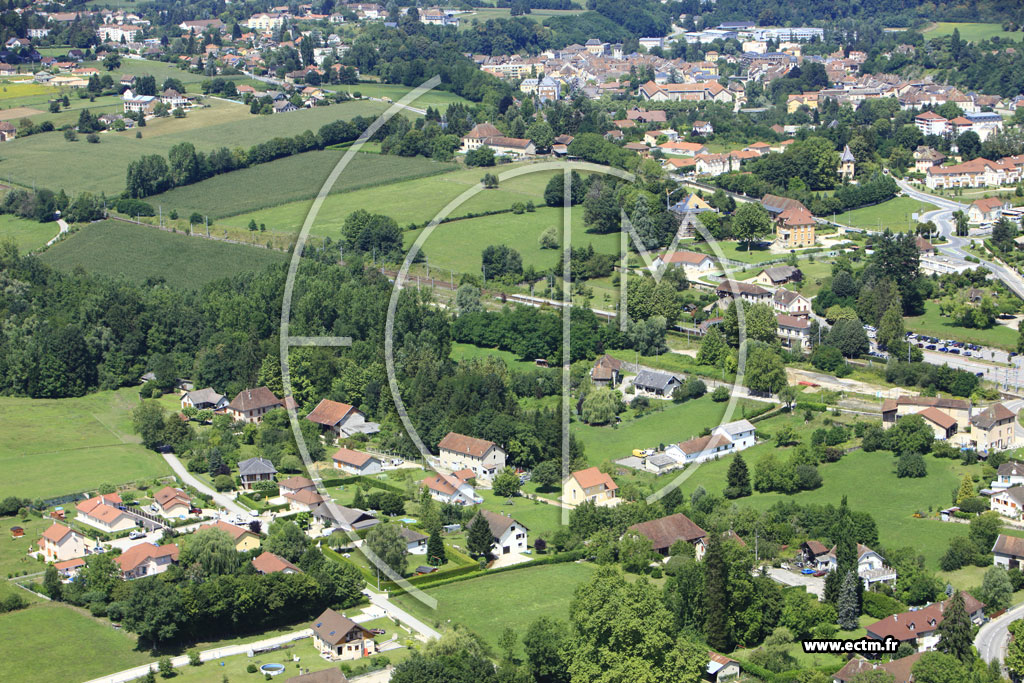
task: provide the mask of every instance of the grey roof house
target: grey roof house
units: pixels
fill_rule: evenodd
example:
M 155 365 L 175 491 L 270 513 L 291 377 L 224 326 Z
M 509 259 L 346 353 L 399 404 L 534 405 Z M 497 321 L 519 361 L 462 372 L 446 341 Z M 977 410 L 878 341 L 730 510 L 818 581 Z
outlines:
M 259 457 L 239 461 L 238 466 L 242 487 L 246 489 L 251 489 L 254 484 L 260 481 L 272 481 L 277 472 L 276 468 L 270 460 Z
M 637 391 L 659 396 L 671 396 L 675 388 L 681 386 L 681 381 L 674 375 L 647 370 L 641 370 L 637 376 L 633 379 L 633 384 Z

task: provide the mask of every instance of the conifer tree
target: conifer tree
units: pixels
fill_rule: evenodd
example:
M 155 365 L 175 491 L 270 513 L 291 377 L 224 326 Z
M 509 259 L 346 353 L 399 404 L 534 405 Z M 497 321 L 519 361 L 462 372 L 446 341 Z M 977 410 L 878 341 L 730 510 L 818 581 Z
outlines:
M 493 543 L 493 539 L 488 522 L 479 510 L 476 515 L 469 524 L 469 531 L 467 539 L 467 545 L 470 552 L 475 555 L 485 556 L 490 554 Z
M 352 506 L 353 508 L 363 510 L 366 504 L 363 496 L 362 487 L 357 486 L 355 495 L 353 499 Z
M 432 566 L 440 566 L 446 563 L 446 554 L 442 538 L 439 529 L 436 528 L 430 533 L 427 548 L 428 563 Z
M 737 498 L 751 495 L 751 487 L 748 468 L 740 453 L 736 453 L 728 469 L 727 476 L 727 482 L 728 486 L 725 492 L 726 498 Z
M 728 567 L 720 535 L 716 533 L 709 533 L 707 550 L 704 557 L 705 573 L 705 610 L 706 616 L 705 627 L 707 644 L 714 650 L 720 652 L 729 652 L 733 649 L 730 628 L 728 584 Z
M 965 664 L 972 665 L 975 656 L 973 651 L 972 624 L 966 610 L 963 595 L 959 590 L 946 604 L 942 620 L 939 625 L 937 630 L 940 640 L 937 646 L 938 650 L 956 657 Z
M 838 621 L 841 628 L 845 630 L 855 630 L 859 625 L 858 619 L 860 612 L 857 587 L 859 580 L 855 572 L 849 571 L 845 573 L 837 605 Z

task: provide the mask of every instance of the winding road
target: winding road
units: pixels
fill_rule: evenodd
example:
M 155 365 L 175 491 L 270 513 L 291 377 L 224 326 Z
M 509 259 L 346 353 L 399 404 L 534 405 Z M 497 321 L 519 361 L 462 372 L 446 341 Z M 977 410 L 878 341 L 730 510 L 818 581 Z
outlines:
M 1008 626 L 1015 620 L 1024 618 L 1024 603 L 1010 609 L 1002 615 L 981 626 L 974 642 L 982 661 L 989 662 L 995 660 L 1002 662 L 1005 658 L 1006 648 L 1009 641 Z

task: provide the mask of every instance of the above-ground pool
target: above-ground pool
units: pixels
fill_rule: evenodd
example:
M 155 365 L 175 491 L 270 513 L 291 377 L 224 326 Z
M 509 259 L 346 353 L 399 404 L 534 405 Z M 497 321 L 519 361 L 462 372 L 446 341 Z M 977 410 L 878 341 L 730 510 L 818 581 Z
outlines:
M 264 664 L 259 667 L 260 672 L 274 676 L 281 674 L 285 671 L 285 667 L 283 664 L 275 663 L 267 663 L 269 664 Z

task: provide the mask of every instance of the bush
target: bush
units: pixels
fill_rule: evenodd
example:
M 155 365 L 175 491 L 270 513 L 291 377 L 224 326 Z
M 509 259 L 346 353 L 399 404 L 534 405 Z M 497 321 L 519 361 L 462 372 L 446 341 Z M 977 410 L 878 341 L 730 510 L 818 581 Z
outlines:
M 234 488 L 234 482 L 231 476 L 222 474 L 215 477 L 213 481 L 214 487 L 217 491 L 227 491 Z
M 247 665 L 246 669 L 247 673 L 253 674 L 252 673 L 257 673 L 257 666 L 251 663 Z
M 882 619 L 893 614 L 899 613 L 905 610 L 906 606 L 896 599 L 875 591 L 866 591 L 863 596 L 863 612 L 876 619 Z
M 730 393 L 727 387 L 723 386 L 718 386 L 711 394 L 712 400 L 716 402 L 723 402 L 728 400 L 730 396 Z

